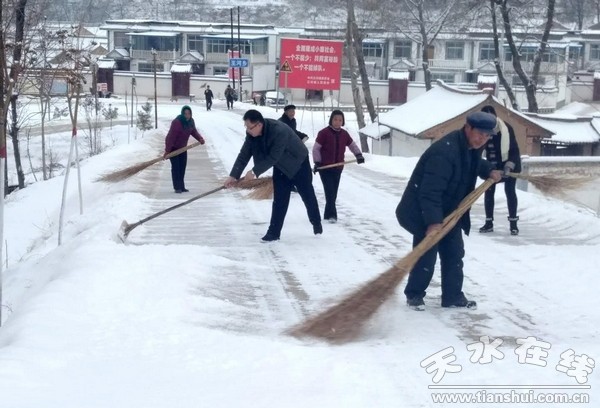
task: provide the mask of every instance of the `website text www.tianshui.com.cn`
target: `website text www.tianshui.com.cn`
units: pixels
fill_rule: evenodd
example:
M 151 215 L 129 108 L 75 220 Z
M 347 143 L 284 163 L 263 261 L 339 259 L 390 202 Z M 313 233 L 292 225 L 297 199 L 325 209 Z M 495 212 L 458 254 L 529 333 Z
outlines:
M 509 392 L 489 392 L 483 390 L 475 392 L 454 392 L 432 393 L 432 399 L 434 403 L 471 403 L 475 404 L 496 403 L 546 403 L 559 404 L 563 403 L 567 404 L 586 404 L 590 402 L 589 394 L 585 393 L 562 393 L 558 392 L 548 393 L 537 392 L 533 390 L 526 392 L 520 392 L 512 390 Z

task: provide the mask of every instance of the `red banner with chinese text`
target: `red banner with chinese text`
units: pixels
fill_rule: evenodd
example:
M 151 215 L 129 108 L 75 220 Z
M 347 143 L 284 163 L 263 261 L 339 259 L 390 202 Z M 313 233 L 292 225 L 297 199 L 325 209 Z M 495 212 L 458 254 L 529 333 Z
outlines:
M 281 43 L 279 79 L 279 88 L 311 89 L 316 90 L 340 90 L 343 41 L 320 40 L 296 38 L 282 38 Z

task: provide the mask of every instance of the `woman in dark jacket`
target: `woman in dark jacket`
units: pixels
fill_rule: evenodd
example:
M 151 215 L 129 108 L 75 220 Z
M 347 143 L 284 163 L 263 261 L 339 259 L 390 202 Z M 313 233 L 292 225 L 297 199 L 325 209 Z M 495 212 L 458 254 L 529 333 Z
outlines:
M 182 108 L 181 113 L 172 121 L 171 126 L 165 140 L 165 157 L 172 152 L 183 147 L 187 146 L 189 137 L 192 136 L 202 144 L 206 143 L 204 139 L 196 130 L 195 123 L 192 117 L 192 112 L 190 107 L 186 105 Z M 188 192 L 189 190 L 185 188 L 184 178 L 187 162 L 187 152 L 182 153 L 170 158 L 171 164 L 171 171 L 173 187 L 176 193 Z
M 521 173 L 521 162 L 520 153 L 514 130 L 511 125 L 505 122 L 501 118 L 496 118 L 497 124 L 494 134 L 485 146 L 484 150 L 486 159 L 490 162 L 495 169 L 504 171 L 505 174 L 510 172 L 515 173 Z M 517 214 L 518 201 L 516 193 L 516 178 L 505 176 L 502 180 L 507 201 L 509 223 L 511 235 L 518 235 L 519 231 L 517 224 L 519 218 Z M 486 223 L 478 230 L 482 233 L 493 232 L 494 207 L 495 203 L 495 184 L 485 191 L 484 204 L 485 202 Z M 494 107 L 489 105 L 482 108 L 482 111 L 497 116 Z
M 347 146 L 354 155 L 355 155 L 358 163 L 364 163 L 364 158 L 360 150 L 347 131 L 342 128 L 345 124 L 345 120 L 343 112 L 339 110 L 334 110 L 331 114 L 329 121 L 329 126 L 323 129 L 318 134 L 313 149 L 314 173 L 318 171 L 323 184 L 326 200 L 326 204 L 324 212 L 324 219 L 332 223 L 336 222 L 338 217 L 337 214 L 336 203 L 338 190 L 342 172 L 343 166 L 335 167 L 330 169 L 318 170 L 319 167 L 337 163 L 344 162 L 344 155 Z

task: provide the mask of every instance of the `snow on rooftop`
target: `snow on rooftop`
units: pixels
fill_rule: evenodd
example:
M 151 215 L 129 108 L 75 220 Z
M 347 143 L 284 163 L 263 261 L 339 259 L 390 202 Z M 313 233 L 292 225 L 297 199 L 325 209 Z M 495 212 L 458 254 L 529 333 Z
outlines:
M 116 61 L 111 59 L 109 60 L 98 60 L 97 64 L 98 68 L 103 69 L 112 69 L 116 68 Z
M 485 93 L 479 92 L 452 91 L 438 85 L 429 91 L 394 109 L 380 115 L 380 123 L 394 129 L 399 130 L 408 135 L 416 136 L 424 131 L 454 118 L 473 108 L 487 99 L 489 95 Z
M 478 78 L 478 83 L 489 84 L 496 84 L 498 81 L 498 77 L 495 75 L 479 75 Z
M 407 71 L 390 71 L 388 77 L 388 79 L 409 80 L 409 72 Z
M 171 67 L 170 72 L 173 73 L 188 73 L 192 72 L 192 68 L 191 64 L 175 64 Z
M 591 143 L 596 143 L 600 141 L 600 118 L 580 117 L 570 118 L 566 115 L 562 114 L 556 115 L 552 114 L 550 115 L 527 115 L 529 119 L 537 123 L 543 127 L 553 131 L 555 134 L 550 137 L 547 141 L 558 143 L 568 144 Z
M 379 140 L 384 136 L 390 133 L 391 129 L 388 127 L 377 122 L 373 122 L 364 127 L 365 128 L 360 129 L 360 133 L 361 133 L 369 137 L 374 139 Z

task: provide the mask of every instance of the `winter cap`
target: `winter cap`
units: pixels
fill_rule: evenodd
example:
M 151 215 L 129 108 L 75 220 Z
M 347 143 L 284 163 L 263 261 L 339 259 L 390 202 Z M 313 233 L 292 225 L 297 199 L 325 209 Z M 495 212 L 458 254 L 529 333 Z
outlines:
M 284 112 L 292 109 L 295 110 L 296 108 L 296 106 L 292 104 L 291 104 L 284 106 Z
M 478 111 L 469 114 L 466 118 L 466 122 L 472 127 L 484 133 L 490 134 L 494 134 L 494 129 L 496 126 L 496 117 L 489 113 Z
M 192 114 L 192 110 L 190 106 L 186 105 L 184 105 L 181 110 L 181 114 L 184 115 L 184 111 L 187 110 L 191 111 L 190 112 L 190 114 Z

